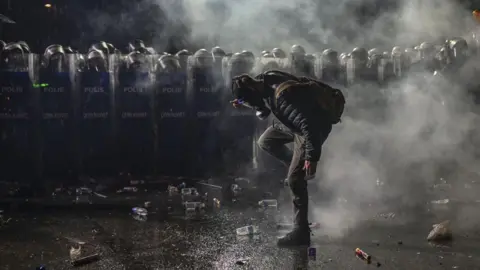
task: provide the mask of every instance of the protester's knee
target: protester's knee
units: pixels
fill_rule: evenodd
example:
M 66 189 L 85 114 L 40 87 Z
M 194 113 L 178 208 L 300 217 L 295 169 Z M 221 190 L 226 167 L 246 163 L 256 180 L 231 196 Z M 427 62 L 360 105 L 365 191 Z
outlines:
M 270 152 L 271 146 L 270 140 L 267 139 L 266 136 L 262 135 L 257 141 L 257 145 L 263 150 L 269 152 Z

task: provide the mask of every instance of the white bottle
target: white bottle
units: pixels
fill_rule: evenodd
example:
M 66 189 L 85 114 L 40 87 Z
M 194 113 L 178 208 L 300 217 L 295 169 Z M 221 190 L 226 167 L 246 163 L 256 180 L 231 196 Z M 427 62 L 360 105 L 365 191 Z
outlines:
M 258 202 L 259 206 L 265 208 L 276 208 L 278 207 L 278 203 L 277 200 L 273 199 L 265 199 L 267 200 L 262 200 Z
M 250 226 L 246 226 L 239 228 L 237 228 L 236 231 L 237 235 L 242 236 L 257 234 L 259 233 L 259 228 L 258 226 L 248 225 Z

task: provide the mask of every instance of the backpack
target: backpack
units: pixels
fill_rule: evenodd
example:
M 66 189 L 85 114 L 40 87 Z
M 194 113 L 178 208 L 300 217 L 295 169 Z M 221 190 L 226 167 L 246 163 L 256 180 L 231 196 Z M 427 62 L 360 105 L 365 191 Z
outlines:
M 341 117 L 344 111 L 345 101 L 345 97 L 341 91 L 337 89 L 333 88 L 326 84 L 315 80 L 303 77 L 296 81 L 290 80 L 282 83 L 276 87 L 275 94 L 275 101 L 286 89 L 291 90 L 294 86 L 299 89 L 313 88 L 318 91 L 315 91 L 318 104 L 325 110 L 329 113 L 331 123 L 334 124 L 341 122 Z

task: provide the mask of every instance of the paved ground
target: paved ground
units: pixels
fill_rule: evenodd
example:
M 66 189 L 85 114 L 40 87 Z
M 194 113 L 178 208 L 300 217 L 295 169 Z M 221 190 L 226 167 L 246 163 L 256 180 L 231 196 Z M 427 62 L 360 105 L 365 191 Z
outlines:
M 0 230 L 0 269 L 33 269 L 43 263 L 47 269 L 70 269 L 69 252 L 73 239 L 79 239 L 89 243 L 83 247 L 84 254 L 99 252 L 100 260 L 79 269 L 290 269 L 365 269 L 376 268 L 376 264 L 368 265 L 353 256 L 354 249 L 359 247 L 370 253 L 383 269 L 480 269 L 480 250 L 478 246 L 480 235 L 474 225 L 464 229 L 454 228 L 454 241 L 447 245 L 433 246 L 425 240 L 432 224 L 439 221 L 439 216 L 410 211 L 396 213 L 395 217 L 389 216 L 373 218 L 374 214 L 366 212 L 366 221 L 351 230 L 342 238 L 332 239 L 320 229 L 314 231 L 313 245 L 317 251 L 316 260 L 309 260 L 306 249 L 280 249 L 275 246 L 275 238 L 282 233 L 276 229 L 275 213 L 262 211 L 253 207 L 235 205 L 225 206 L 198 217 L 186 218 L 182 212 L 169 213 L 161 207 L 165 202 L 159 199 L 166 194 L 119 197 L 111 203 L 61 206 L 66 202 L 58 203 L 54 206 L 23 206 L 17 203 L 4 205 L 5 215 L 12 220 Z M 146 200 L 152 201 L 152 208 L 146 222 L 138 221 L 132 218 L 130 209 Z M 250 224 L 260 225 L 261 234 L 253 237 L 238 237 L 235 233 L 235 228 Z M 236 263 L 242 258 L 249 258 L 243 266 Z

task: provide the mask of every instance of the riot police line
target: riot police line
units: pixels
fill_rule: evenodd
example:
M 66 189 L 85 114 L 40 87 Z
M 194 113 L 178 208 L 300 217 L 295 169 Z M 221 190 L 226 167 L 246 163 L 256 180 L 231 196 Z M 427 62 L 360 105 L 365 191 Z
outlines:
M 113 45 L 103 42 L 93 45 L 86 54 L 81 54 L 68 47 L 57 45 L 49 46 L 43 55 L 33 54 L 24 42 L 5 44 L 1 54 L 0 78 L 2 110 L 0 116 L 2 136 L 0 170 L 5 178 L 15 180 L 49 178 L 75 179 L 80 175 L 110 176 L 120 172 L 127 172 L 138 175 L 183 175 L 200 176 L 235 170 L 238 164 L 255 163 L 259 155 L 255 142 L 256 135 L 262 132 L 264 123 L 259 123 L 250 110 L 233 111 L 227 104 L 230 97 L 229 82 L 232 77 L 244 73 L 255 74 L 273 69 L 288 71 L 296 75 L 312 77 L 331 83 L 349 86 L 361 80 L 375 81 L 381 85 L 393 79 L 403 77 L 414 64 L 441 69 L 461 58 L 468 48 L 461 39 L 438 45 L 424 43 L 416 48 L 403 50 L 397 47 L 383 53 L 375 49 L 356 48 L 350 53 L 341 53 L 329 48 L 318 55 L 307 54 L 304 48 L 298 45 L 293 46 L 289 54 L 278 48 L 262 52 L 261 58 L 248 51 L 229 54 L 217 46 L 210 51 L 202 49 L 193 54 L 184 49 L 175 55 L 157 53 L 138 40 L 130 44 L 130 53 L 123 55 Z
M 3 178 L 18 181 L 37 179 L 58 179 L 75 181 L 79 175 L 112 176 L 124 171 L 135 175 L 164 175 L 199 176 L 226 169 L 223 165 L 228 158 L 224 153 L 235 153 L 235 160 L 250 162 L 254 151 L 252 144 L 255 122 L 254 113 L 248 110 L 234 111 L 227 107 L 231 94 L 227 88 L 223 73 L 223 57 L 214 57 L 204 49 L 193 55 L 160 55 L 143 53 L 136 50 L 126 55 L 105 52 L 94 48 L 84 55 L 67 51 L 61 45 L 52 45 L 41 55 L 24 52 L 20 46 L 9 46 L 2 52 L 2 64 L 0 73 L 2 109 L 0 116 L 2 134 L 0 170 Z M 231 77 L 248 71 L 243 64 L 229 63 L 227 74 Z

